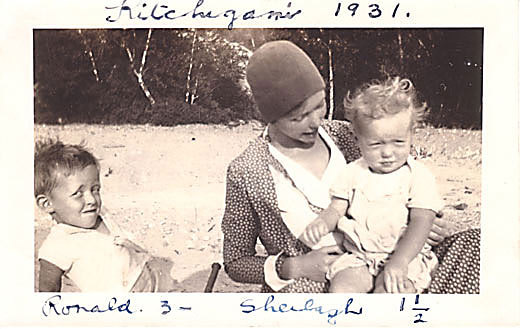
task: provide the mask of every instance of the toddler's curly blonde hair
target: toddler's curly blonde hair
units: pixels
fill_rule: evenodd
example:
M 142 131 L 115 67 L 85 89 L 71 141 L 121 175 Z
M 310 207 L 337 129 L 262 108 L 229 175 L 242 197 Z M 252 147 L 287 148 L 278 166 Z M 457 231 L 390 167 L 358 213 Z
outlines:
M 383 82 L 376 80 L 365 84 L 353 93 L 348 92 L 344 99 L 344 105 L 346 118 L 354 124 L 354 129 L 359 131 L 360 124 L 365 124 L 383 117 L 410 110 L 412 115 L 410 129 L 414 128 L 420 122 L 424 120 L 427 107 L 426 103 L 419 103 L 417 99 L 417 93 L 412 83 L 409 79 L 397 77 L 392 77 Z

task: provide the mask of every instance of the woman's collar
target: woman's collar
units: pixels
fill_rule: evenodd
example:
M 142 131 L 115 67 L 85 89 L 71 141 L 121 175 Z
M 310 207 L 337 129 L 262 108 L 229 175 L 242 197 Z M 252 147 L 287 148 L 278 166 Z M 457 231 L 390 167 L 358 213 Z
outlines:
M 318 130 L 319 135 L 327 145 L 330 151 L 329 161 L 321 179 L 319 179 L 307 171 L 293 160 L 285 155 L 270 143 L 268 143 L 269 152 L 276 161 L 281 164 L 287 174 L 294 184 L 307 198 L 309 202 L 319 207 L 326 207 L 330 201 L 330 197 L 328 192 L 331 184 L 336 178 L 340 171 L 346 164 L 344 157 L 326 131 L 321 126 Z

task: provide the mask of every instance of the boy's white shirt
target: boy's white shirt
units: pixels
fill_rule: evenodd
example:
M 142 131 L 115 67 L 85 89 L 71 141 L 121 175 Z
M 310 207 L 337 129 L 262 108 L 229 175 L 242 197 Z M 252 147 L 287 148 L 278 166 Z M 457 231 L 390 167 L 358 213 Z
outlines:
M 127 235 L 118 224 L 103 216 L 103 221 L 111 234 L 101 233 L 95 230 L 85 229 L 63 224 L 55 224 L 39 250 L 39 257 L 52 263 L 64 271 L 66 276 L 71 279 L 82 292 L 129 292 L 141 273 L 145 263 L 149 258 L 149 254 L 140 252 L 119 244 Z
M 330 194 L 339 198 L 349 200 L 351 209 L 353 206 L 353 196 L 354 190 L 361 191 L 367 194 L 371 199 L 384 198 L 390 195 L 401 194 L 407 199 L 402 203 L 408 208 L 415 208 L 428 209 L 437 213 L 442 210 L 444 203 L 438 191 L 434 175 L 430 171 L 425 164 L 408 156 L 406 163 L 399 169 L 391 173 L 382 175 L 371 172 L 368 163 L 362 158 L 348 164 L 332 185 Z M 370 209 L 358 209 L 364 213 L 361 216 L 370 211 Z
M 338 184 L 338 178 L 342 176 L 347 164 L 341 152 L 327 133 L 320 127 L 318 131 L 330 150 L 330 160 L 320 180 L 295 162 L 283 154 L 269 143 L 269 150 L 274 158 L 280 162 L 289 175 L 290 179 L 273 167 L 269 166 L 274 182 L 278 204 L 282 218 L 290 231 L 295 237 L 299 237 L 304 231 L 308 224 L 312 222 L 317 216 L 310 208 L 309 203 L 324 209 L 331 203 L 331 189 Z M 275 263 L 280 254 L 273 256 L 268 256 L 264 266 L 265 281 L 273 290 L 278 291 L 287 285 L 293 282 L 293 280 L 283 280 L 277 275 Z M 428 198 L 424 203 L 414 200 L 406 206 L 413 207 L 431 209 L 437 212 L 441 210 L 443 206 L 442 199 L 438 198 Z M 321 239 L 319 243 L 311 248 L 316 249 L 326 246 L 340 245 L 343 238 L 342 233 L 330 233 Z M 409 166 L 421 173 L 418 177 L 425 177 L 422 173 L 427 170 L 421 162 L 420 164 L 410 156 L 407 161 Z M 434 182 L 419 185 L 424 189 L 433 189 L 431 195 L 438 195 Z
M 320 127 L 318 131 L 319 135 L 325 142 L 330 150 L 330 157 L 328 165 L 320 179 L 315 176 L 276 149 L 273 145 L 269 144 L 269 150 L 275 159 L 280 162 L 289 175 L 290 179 L 273 167 L 269 166 L 274 182 L 278 204 L 282 218 L 289 230 L 295 237 L 299 237 L 305 229 L 317 216 L 310 208 L 309 203 L 323 209 L 327 208 L 331 201 L 330 188 L 346 163 L 344 156 L 324 129 Z M 287 285 L 293 282 L 293 280 L 281 280 L 277 274 L 275 264 L 279 255 L 267 257 L 264 267 L 265 282 L 274 290 L 278 291 Z M 329 233 L 321 239 L 319 243 L 311 248 L 317 249 L 322 247 L 341 244 L 342 235 L 337 233 Z
M 331 188 L 331 195 L 349 201 L 348 213 L 353 219 L 340 218 L 337 229 L 345 234 L 344 246 L 349 253 L 343 255 L 331 265 L 327 277 L 331 278 L 342 269 L 363 266 L 367 266 L 370 273 L 376 277 L 390 255 L 395 249 L 400 238 L 405 231 L 409 220 L 409 208 L 429 209 L 437 213 L 443 208 L 443 201 L 437 190 L 434 176 L 424 163 L 415 160 L 409 155 L 405 164 L 397 170 L 387 174 L 378 174 L 371 171 L 367 162 L 362 158 L 348 164 Z M 410 263 L 408 267 L 408 277 L 420 291 L 427 288 L 431 280 L 430 274 L 437 265 L 437 259 L 431 251 L 431 247 L 427 243 Z

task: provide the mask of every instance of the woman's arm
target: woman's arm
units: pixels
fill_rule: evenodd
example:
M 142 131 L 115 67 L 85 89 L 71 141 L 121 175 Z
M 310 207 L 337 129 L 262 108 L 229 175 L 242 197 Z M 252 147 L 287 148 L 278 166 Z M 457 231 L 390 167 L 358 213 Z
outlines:
M 225 210 L 222 222 L 222 229 L 224 237 L 223 244 L 223 249 L 224 267 L 226 272 L 234 281 L 246 283 L 253 283 L 260 284 L 264 282 L 264 265 L 267 257 L 257 256 L 255 248 L 260 229 L 256 214 L 250 202 L 241 173 L 232 163 L 227 172 Z
M 425 244 L 432 227 L 432 224 L 435 217 L 435 212 L 429 209 L 411 208 L 410 213 L 408 226 L 399 241 L 395 250 L 386 264 L 384 276 L 385 287 L 388 292 L 395 292 L 404 291 L 404 283 L 406 279 L 408 265 L 419 253 Z
M 343 253 L 338 246 L 327 246 L 329 247 L 324 247 L 317 250 L 313 250 L 301 256 L 291 257 L 284 258 L 279 271 L 280 277 L 285 280 L 296 279 L 304 277 L 317 282 L 326 282 L 326 274 L 328 271 L 329 267 L 336 259 L 340 257 L 339 254 Z
M 55 265 L 49 262 L 44 259 L 39 259 L 40 266 L 39 277 L 39 292 L 60 292 L 61 288 L 62 278 L 64 271 Z

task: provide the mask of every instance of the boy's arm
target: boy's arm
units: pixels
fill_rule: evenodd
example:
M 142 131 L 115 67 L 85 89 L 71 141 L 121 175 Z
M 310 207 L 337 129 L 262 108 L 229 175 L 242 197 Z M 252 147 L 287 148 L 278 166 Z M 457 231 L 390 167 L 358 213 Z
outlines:
M 300 238 L 301 241 L 310 246 L 317 244 L 322 237 L 335 229 L 340 218 L 345 214 L 349 204 L 348 200 L 333 197 L 329 206 L 321 212 L 317 218 L 306 227 Z
M 432 247 L 438 244 L 449 234 L 448 223 L 443 217 L 442 210 L 444 206 L 444 202 L 439 193 L 435 177 L 431 171 L 422 163 L 418 161 L 412 161 L 413 165 L 410 195 L 410 200 L 406 206 L 410 209 L 430 209 L 436 212 L 431 230 L 430 231 L 427 241 Z
M 64 271 L 55 265 L 49 262 L 44 259 L 39 259 L 40 266 L 39 279 L 39 292 L 60 292 L 61 290 L 62 277 L 64 273 Z
M 413 260 L 421 250 L 425 244 L 431 230 L 433 221 L 435 217 L 435 212 L 429 209 L 415 208 L 411 208 L 410 213 L 408 226 L 400 239 L 394 252 L 385 266 L 385 272 L 384 277 L 386 290 L 389 292 L 398 292 L 404 290 L 404 282 L 406 279 L 407 271 L 409 263 Z
M 335 229 L 337 225 L 340 218 L 345 215 L 349 205 L 349 201 L 346 199 L 340 198 L 333 196 L 330 204 L 328 208 L 323 211 L 320 216 L 325 222 L 329 231 L 329 232 Z

